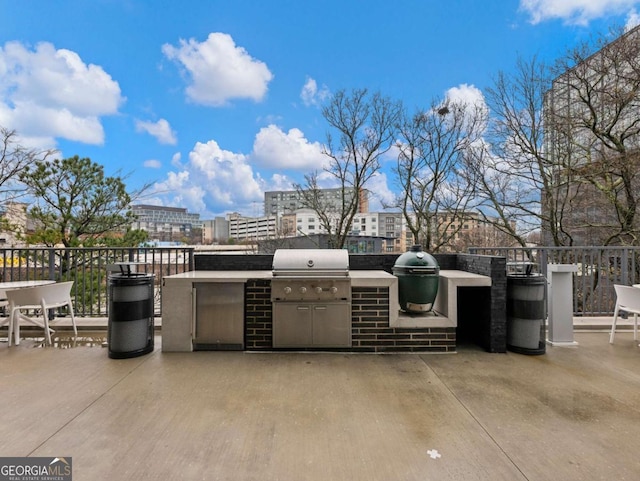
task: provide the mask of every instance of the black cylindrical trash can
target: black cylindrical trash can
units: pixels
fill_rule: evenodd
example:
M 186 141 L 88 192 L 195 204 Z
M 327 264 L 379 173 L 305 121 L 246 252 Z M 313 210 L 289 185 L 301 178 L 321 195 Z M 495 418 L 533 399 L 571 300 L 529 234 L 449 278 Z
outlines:
M 129 272 L 130 273 L 110 274 L 108 280 L 109 313 L 108 320 L 108 357 L 118 359 L 136 357 L 153 351 L 154 347 L 154 275 L 141 273 Z
M 507 274 L 507 349 L 517 353 L 533 355 L 544 354 L 546 350 L 546 319 L 547 315 L 546 294 L 547 283 L 545 277 L 540 274 Z

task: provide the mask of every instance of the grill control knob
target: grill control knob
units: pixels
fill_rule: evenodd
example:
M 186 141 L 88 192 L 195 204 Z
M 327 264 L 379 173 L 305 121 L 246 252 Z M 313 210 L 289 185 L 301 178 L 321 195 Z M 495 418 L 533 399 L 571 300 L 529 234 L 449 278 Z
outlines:
M 284 290 L 285 294 L 290 294 L 291 292 L 291 287 L 287 287 L 289 286 L 285 287 L 284 286 Z
M 307 288 L 303 286 L 299 288 L 300 293 L 304 294 L 305 293 L 307 292 Z
M 316 293 L 321 294 L 323 290 L 322 287 L 319 286 L 315 288 Z
M 332 294 L 336 294 L 338 290 L 338 288 L 334 286 L 330 288 L 330 290 Z

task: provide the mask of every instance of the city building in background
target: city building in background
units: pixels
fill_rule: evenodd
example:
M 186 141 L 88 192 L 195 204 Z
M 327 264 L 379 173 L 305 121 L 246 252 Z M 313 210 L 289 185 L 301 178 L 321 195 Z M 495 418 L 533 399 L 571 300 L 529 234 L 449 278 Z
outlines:
M 307 208 L 300 208 L 285 214 L 256 217 L 247 217 L 237 213 L 232 213 L 209 220 L 201 220 L 199 214 L 190 213 L 184 208 L 168 207 L 149 205 L 132 205 L 131 209 L 137 217 L 131 228 L 147 231 L 150 243 L 160 245 L 180 243 L 194 245 L 227 245 L 232 244 L 261 245 L 261 249 L 290 248 L 302 247 L 313 248 L 327 246 L 329 237 L 316 212 Z M 413 243 L 413 237 L 407 228 L 404 216 L 401 212 L 362 212 L 355 215 L 345 246 L 351 253 L 405 253 Z M 466 212 L 453 219 L 446 213 L 441 214 L 442 220 L 457 230 L 443 251 L 462 251 L 471 246 L 488 246 L 505 245 L 504 235 L 491 225 L 484 222 L 481 215 L 474 212 Z M 28 204 L 8 202 L 0 213 L 5 226 L 0 231 L 0 245 L 11 247 L 23 245 L 22 236 L 29 231 Z
M 639 94 L 638 64 L 640 60 L 640 26 L 636 26 L 554 79 L 544 98 L 545 127 L 544 150 L 555 170 L 553 180 L 559 201 L 548 203 L 561 206 L 562 211 L 548 218 L 561 218 L 563 232 L 571 233 L 571 244 L 576 245 L 602 245 L 607 243 L 618 228 L 623 235 L 636 231 L 630 236 L 635 239 L 640 228 L 640 222 L 622 227 L 631 211 L 635 212 L 637 201 L 629 203 L 630 193 L 640 191 L 640 132 L 637 125 Z M 554 245 L 550 226 L 542 222 L 543 245 Z
M 224 217 L 218 216 L 211 220 L 202 220 L 203 236 L 203 244 L 227 243 L 230 237 L 229 232 L 229 221 Z
M 274 199 L 274 210 L 280 213 L 258 217 L 247 217 L 237 213 L 228 214 L 224 219 L 220 217 L 210 221 L 203 221 L 205 244 L 243 243 L 260 244 L 262 252 L 278 248 L 317 247 L 327 244 L 328 233 L 314 210 L 302 207 L 294 209 L 299 199 L 296 191 L 280 191 L 265 194 L 265 205 L 271 206 L 269 199 Z M 403 214 L 399 212 L 362 212 L 355 214 L 345 247 L 351 252 L 368 253 L 372 252 L 401 253 L 409 250 L 414 241 Z M 462 251 L 471 246 L 486 246 L 505 245 L 505 236 L 477 212 L 467 212 L 454 214 L 447 213 L 439 214 L 439 220 L 437 224 L 456 231 L 437 233 L 450 239 L 440 251 Z M 336 193 L 337 189 L 331 189 L 330 193 L 325 194 L 328 199 Z
M 496 227 L 497 219 L 493 223 L 490 217 L 486 221 L 485 217 L 478 212 L 472 211 L 465 211 L 463 212 L 444 212 L 438 213 L 436 217 L 437 233 L 437 238 L 446 240 L 445 245 L 441 252 L 460 252 L 471 246 L 476 247 L 507 246 L 513 241 L 509 236 Z M 511 227 L 515 230 L 515 221 L 512 221 Z
M 266 239 L 272 239 L 276 237 L 278 229 L 277 220 L 277 216 L 250 217 L 246 217 L 236 213 L 227 215 L 229 227 L 229 237 L 234 240 L 244 242 L 248 241 L 253 242 Z
M 0 210 L 0 217 L 1 221 L 0 228 L 0 246 L 5 247 L 14 247 L 22 245 L 24 241 L 22 239 L 23 235 L 28 232 L 31 227 L 29 224 L 27 212 L 28 204 L 19 202 L 14 202 L 10 201 L 3 204 Z
M 287 191 L 269 191 L 264 193 L 264 215 L 283 215 L 292 213 L 300 209 L 304 209 L 309 207 L 305 202 L 300 192 L 293 190 Z M 342 189 L 338 188 L 332 189 L 319 189 L 319 196 L 323 204 L 327 205 L 328 209 L 335 209 L 336 213 L 340 211 L 343 199 Z M 358 194 L 358 208 L 359 212 L 366 212 L 368 209 L 368 201 L 366 192 L 361 192 L 356 194 L 355 189 L 346 189 L 345 192 L 346 201 L 349 202 L 354 196 Z
M 150 241 L 169 242 L 181 242 L 189 244 L 198 244 L 202 243 L 202 231 L 203 225 L 199 214 L 189 213 L 186 208 L 169 207 L 150 205 L 132 205 L 131 209 L 137 218 L 132 225 L 132 229 L 137 229 L 147 231 Z

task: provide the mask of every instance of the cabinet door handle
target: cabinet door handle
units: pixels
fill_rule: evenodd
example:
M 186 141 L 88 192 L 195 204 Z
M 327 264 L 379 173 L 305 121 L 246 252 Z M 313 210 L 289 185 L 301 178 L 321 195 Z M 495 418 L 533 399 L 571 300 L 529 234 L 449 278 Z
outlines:
M 299 306 L 298 305 L 297 310 L 303 310 L 308 311 L 309 309 L 309 307 L 307 306 Z
M 315 306 L 314 309 L 317 310 L 325 310 L 328 308 L 325 306 Z

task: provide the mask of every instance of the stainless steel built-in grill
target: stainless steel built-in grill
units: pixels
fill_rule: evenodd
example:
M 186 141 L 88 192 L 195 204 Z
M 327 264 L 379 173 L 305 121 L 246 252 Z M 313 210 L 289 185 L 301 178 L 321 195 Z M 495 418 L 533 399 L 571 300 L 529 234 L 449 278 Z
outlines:
M 346 250 L 332 249 L 280 249 L 275 252 L 273 260 L 273 278 L 271 284 L 271 296 L 273 311 L 273 348 L 335 348 L 351 346 L 351 281 L 349 275 L 348 254 Z

